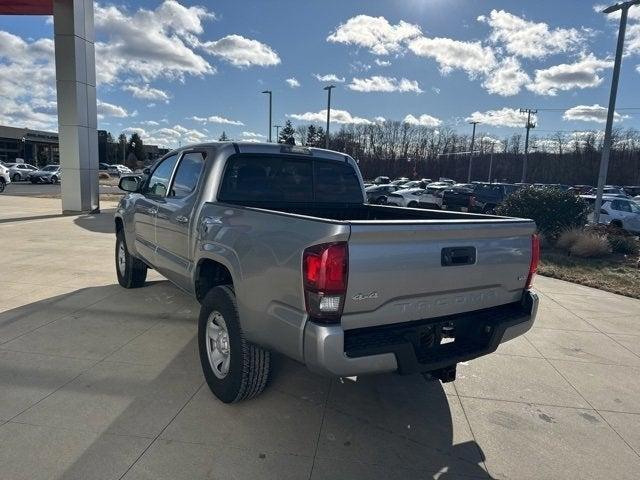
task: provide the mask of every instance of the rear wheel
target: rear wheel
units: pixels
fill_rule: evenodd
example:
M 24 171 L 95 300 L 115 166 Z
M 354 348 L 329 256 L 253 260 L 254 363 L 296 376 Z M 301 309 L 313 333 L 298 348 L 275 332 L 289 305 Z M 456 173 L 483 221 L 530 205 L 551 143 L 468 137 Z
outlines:
M 410 208 L 417 208 L 418 206 L 418 202 L 414 201 L 411 201 L 407 206 Z
M 376 203 L 380 205 L 386 205 L 387 203 L 387 198 L 384 196 L 383 196 L 376 199 Z
M 270 352 L 247 341 L 241 329 L 235 295 L 231 286 L 216 286 L 209 291 L 203 299 L 199 318 L 198 339 L 201 364 L 206 381 L 213 394 L 224 403 L 234 403 L 255 397 L 263 391 L 268 381 L 270 369 Z
M 147 266 L 140 260 L 132 256 L 128 251 L 123 231 L 118 231 L 116 241 L 115 256 L 117 277 L 120 285 L 125 288 L 136 288 L 144 286 L 147 274 Z
M 497 208 L 493 205 L 488 205 L 484 207 L 482 213 L 487 214 L 494 215 L 495 213 L 495 208 Z
M 13 182 L 17 182 L 21 180 L 21 175 L 18 173 L 17 173 L 13 175 L 12 180 Z
M 59 180 L 57 176 L 55 175 L 54 174 L 51 178 L 51 183 L 53 184 L 57 184 Z
M 0 192 L 1 194 L 4 190 L 6 185 L 6 183 L 5 179 L 0 177 Z

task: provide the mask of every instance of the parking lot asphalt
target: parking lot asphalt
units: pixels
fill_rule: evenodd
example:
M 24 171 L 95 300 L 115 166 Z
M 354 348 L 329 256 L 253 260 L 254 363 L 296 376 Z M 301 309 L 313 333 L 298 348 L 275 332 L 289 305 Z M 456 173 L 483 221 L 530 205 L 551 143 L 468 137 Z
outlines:
M 113 263 L 112 203 L 103 203 L 101 215 L 59 216 L 59 200 L 0 196 L 0 230 L 5 246 L 0 274 L 0 479 L 75 479 L 359 479 L 490 478 L 529 479 L 637 479 L 640 468 L 640 301 L 548 278 L 537 278 L 542 305 L 534 328 L 524 336 L 501 346 L 497 353 L 459 365 L 457 381 L 443 386 L 419 376 L 387 375 L 341 381 L 316 376 L 298 364 L 276 355 L 273 381 L 259 398 L 233 406 L 218 402 L 204 384 L 196 349 L 197 303 L 153 272 L 146 287 L 127 291 L 117 285 Z
M 0 195 L 13 196 L 44 197 L 59 197 L 60 195 L 61 188 L 60 184 L 33 184 L 29 182 L 13 182 L 6 186 L 5 191 Z M 123 193 L 117 186 L 105 185 L 99 185 L 100 194 L 111 194 L 122 195 Z

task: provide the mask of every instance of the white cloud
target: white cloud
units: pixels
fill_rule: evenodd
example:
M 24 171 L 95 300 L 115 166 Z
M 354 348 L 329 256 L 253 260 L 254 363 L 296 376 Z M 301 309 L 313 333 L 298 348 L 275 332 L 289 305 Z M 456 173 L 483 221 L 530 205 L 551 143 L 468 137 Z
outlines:
M 214 15 L 202 7 L 185 7 L 173 0 L 166 0 L 154 10 L 140 9 L 130 14 L 125 7 L 95 5 L 95 25 L 99 36 L 106 37 L 106 42 L 96 42 L 96 59 L 98 80 L 102 83 L 112 83 L 121 79 L 124 74 L 139 77 L 146 81 L 159 77 L 183 79 L 187 75 L 199 76 L 215 73 L 215 68 L 196 52 L 194 46 L 197 42 L 197 36 L 204 32 L 203 23 Z
M 534 82 L 526 86 L 527 88 L 537 94 L 554 96 L 560 91 L 564 91 L 578 88 L 582 89 L 586 88 L 595 87 L 602 83 L 603 79 L 598 73 L 605 69 L 613 67 L 613 62 L 608 60 L 603 60 L 596 58 L 593 54 L 589 54 L 581 59 L 574 63 L 557 65 L 546 69 L 536 70 Z
M 422 57 L 433 58 L 438 62 L 440 69 L 443 74 L 447 74 L 455 69 L 459 69 L 463 70 L 472 76 L 481 73 L 487 73 L 495 67 L 497 62 L 493 51 L 490 47 L 484 46 L 479 42 L 471 42 L 459 41 L 448 38 L 432 38 L 420 37 L 409 42 L 408 47 L 415 54 Z
M 479 21 L 487 23 L 492 29 L 490 40 L 495 43 L 503 44 L 508 53 L 526 58 L 543 58 L 551 54 L 567 52 L 578 49 L 585 38 L 584 34 L 574 28 L 565 29 L 561 28 L 550 29 L 546 23 L 535 23 L 502 10 L 492 10 L 488 17 L 483 16 L 477 17 Z
M 374 121 L 377 123 L 384 123 L 386 121 L 385 117 L 379 116 L 378 116 L 374 118 Z
M 348 20 L 327 37 L 327 41 L 346 44 L 366 48 L 375 55 L 386 55 L 401 51 L 404 42 L 422 34 L 419 26 L 402 21 L 395 25 L 391 24 L 385 17 L 374 17 L 366 15 L 358 15 Z
M 505 107 L 500 110 L 491 110 L 484 112 L 477 111 L 471 114 L 465 121 L 476 121 L 486 125 L 501 127 L 525 127 L 527 116 L 519 111 L 520 110 Z M 536 116 L 532 116 L 532 121 L 535 121 Z
M 136 116 L 129 113 L 125 108 L 118 105 L 113 104 L 102 101 L 98 99 L 97 102 L 97 106 L 98 118 L 110 117 L 125 118 L 130 116 Z
M 254 132 L 248 131 L 243 131 L 242 134 L 243 137 L 258 139 L 262 139 L 267 137 L 266 136 L 262 134 Z
M 313 75 L 318 81 L 323 82 L 338 83 L 342 83 L 346 82 L 344 77 L 339 77 L 335 74 L 327 74 L 323 75 L 317 74 L 313 74 Z
M 201 143 L 205 141 L 211 141 L 208 135 L 196 129 L 187 128 L 178 124 L 171 127 L 165 127 L 157 129 L 149 130 L 139 127 L 128 127 L 122 131 L 127 134 L 137 133 L 142 139 L 145 144 L 149 144 L 170 147 L 176 147 L 180 144 L 185 145 L 197 143 Z
M 353 116 L 347 111 L 343 110 L 331 109 L 331 122 L 341 124 L 373 124 L 370 120 L 361 117 Z M 301 121 L 317 123 L 321 123 L 326 122 L 327 111 L 326 109 L 318 112 L 308 112 L 301 114 L 289 114 L 288 117 Z
M 437 95 L 439 95 L 441 93 L 441 89 L 437 87 L 431 87 L 432 92 Z
M 159 100 L 168 103 L 171 97 L 169 93 L 163 90 L 151 87 L 149 84 L 138 85 L 132 84 L 127 84 L 122 89 L 129 92 L 136 98 L 147 100 Z
M 411 114 L 408 114 L 403 120 L 404 123 L 407 123 L 412 125 L 416 125 L 430 127 L 436 127 L 442 124 L 441 120 L 427 114 L 422 114 L 417 118 Z
M 149 126 L 159 126 L 159 122 L 151 120 L 146 120 L 148 121 L 144 121 L 138 122 L 142 125 Z
M 301 86 L 300 82 L 294 77 L 286 79 L 286 83 L 292 88 L 296 88 Z
M 487 74 L 483 86 L 489 94 L 497 94 L 503 96 L 512 96 L 518 94 L 523 86 L 529 83 L 531 80 L 528 74 L 522 70 L 520 63 L 515 57 L 505 57 L 496 68 Z
M 391 62 L 386 60 L 382 60 L 378 58 L 377 58 L 373 60 L 375 64 L 382 67 L 386 67 L 391 65 Z
M 231 120 L 221 116 L 213 115 L 214 116 L 205 117 L 193 116 L 188 119 L 201 123 L 206 124 L 226 124 L 230 125 L 243 126 L 244 124 L 243 122 L 235 120 Z
M 567 110 L 563 113 L 563 119 L 569 121 L 581 121 L 590 122 L 605 123 L 606 121 L 608 109 L 598 104 L 592 105 L 578 105 Z M 621 121 L 627 117 L 614 112 L 614 121 Z
M 373 76 L 369 78 L 353 78 L 351 83 L 348 86 L 349 89 L 361 92 L 409 92 L 422 93 L 423 91 L 420 87 L 417 81 L 409 80 L 405 78 L 398 79 L 394 77 Z
M 281 63 L 281 59 L 278 55 L 271 47 L 256 40 L 246 38 L 240 35 L 232 34 L 224 37 L 216 41 L 205 42 L 200 45 L 208 52 L 213 55 L 218 56 L 237 67 L 264 66 L 262 67 L 277 65 Z

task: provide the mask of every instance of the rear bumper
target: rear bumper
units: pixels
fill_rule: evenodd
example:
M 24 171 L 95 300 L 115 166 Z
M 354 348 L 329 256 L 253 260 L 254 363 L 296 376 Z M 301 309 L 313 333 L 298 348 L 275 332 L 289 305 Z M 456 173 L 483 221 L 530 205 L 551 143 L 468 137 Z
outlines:
M 532 327 L 537 312 L 538 297 L 534 292 L 526 291 L 521 302 L 463 314 L 378 327 L 370 327 L 344 331 L 341 326 L 328 326 L 307 322 L 304 333 L 304 360 L 309 369 L 318 373 L 334 376 L 350 376 L 397 371 L 403 374 L 434 371 L 491 353 L 502 343 L 522 335 Z M 438 340 L 432 340 L 444 328 L 455 333 L 455 341 L 441 344 Z

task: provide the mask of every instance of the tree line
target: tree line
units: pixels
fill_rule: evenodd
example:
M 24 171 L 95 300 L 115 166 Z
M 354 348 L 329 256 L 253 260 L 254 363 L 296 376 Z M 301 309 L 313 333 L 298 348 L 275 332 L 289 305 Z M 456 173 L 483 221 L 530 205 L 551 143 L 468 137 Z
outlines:
M 374 124 L 344 125 L 336 132 L 330 134 L 329 148 L 347 153 L 357 160 L 364 178 L 373 178 L 380 175 L 393 177 L 432 178 L 446 177 L 466 182 L 470 157 L 471 137 L 446 126 L 434 128 L 414 125 L 397 121 L 386 121 Z M 545 137 L 532 136 L 530 139 L 526 179 L 531 183 L 596 184 L 603 144 L 603 133 L 596 131 L 581 132 L 557 132 Z M 520 182 L 524 158 L 524 134 L 517 133 L 505 138 L 495 138 L 483 133 L 476 133 L 471 180 L 488 181 L 491 167 L 491 181 Z M 607 182 L 621 185 L 640 184 L 640 131 L 631 129 L 615 129 Z M 298 145 L 325 147 L 325 129 L 312 125 L 293 127 L 289 121 L 280 132 L 279 141 L 285 142 L 292 137 Z

